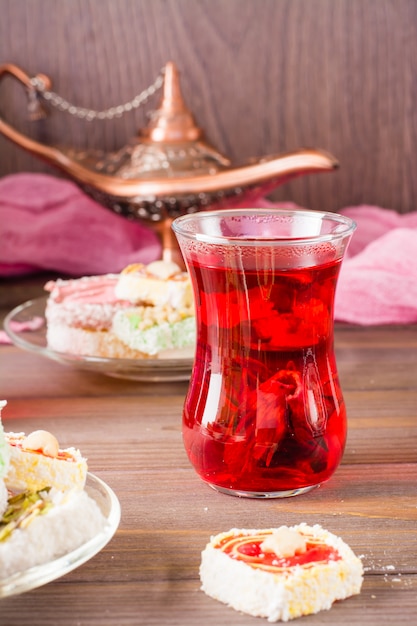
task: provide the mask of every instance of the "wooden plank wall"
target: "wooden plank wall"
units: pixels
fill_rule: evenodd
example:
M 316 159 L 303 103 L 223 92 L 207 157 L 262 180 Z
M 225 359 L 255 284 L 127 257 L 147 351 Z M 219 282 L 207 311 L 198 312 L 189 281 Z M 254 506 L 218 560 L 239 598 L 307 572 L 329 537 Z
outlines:
M 309 208 L 336 211 L 345 206 L 366 203 L 406 212 L 416 209 L 417 183 L 414 164 L 417 152 L 417 1 L 411 0 L 0 0 L 0 63 L 14 62 L 32 75 L 42 71 L 53 79 L 53 89 L 74 103 L 99 110 L 125 102 L 153 82 L 160 68 L 171 59 L 179 66 L 185 99 L 213 144 L 237 163 L 256 156 L 313 146 L 328 149 L 341 161 L 338 173 L 299 178 L 277 189 L 273 198 L 292 201 Z M 145 108 L 115 121 L 87 123 L 54 111 L 46 122 L 30 123 L 26 120 L 26 101 L 23 89 L 8 78 L 0 83 L 0 110 L 4 118 L 18 128 L 43 142 L 113 149 L 123 146 L 145 124 L 156 99 Z M 0 176 L 21 171 L 58 173 L 0 136 Z

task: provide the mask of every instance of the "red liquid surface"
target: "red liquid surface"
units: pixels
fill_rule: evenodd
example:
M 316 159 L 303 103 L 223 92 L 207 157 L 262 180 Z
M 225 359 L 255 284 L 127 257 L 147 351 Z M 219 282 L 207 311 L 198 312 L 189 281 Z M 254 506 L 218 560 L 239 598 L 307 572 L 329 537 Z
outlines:
M 339 384 L 333 349 L 333 301 L 340 260 L 307 269 L 273 270 L 269 268 L 243 270 L 238 268 L 206 267 L 199 264 L 198 260 L 188 259 L 188 267 L 197 295 L 198 338 L 195 363 L 183 415 L 183 439 L 189 459 L 200 476 L 213 485 L 237 491 L 267 493 L 306 488 L 328 480 L 340 463 L 346 439 L 346 412 Z

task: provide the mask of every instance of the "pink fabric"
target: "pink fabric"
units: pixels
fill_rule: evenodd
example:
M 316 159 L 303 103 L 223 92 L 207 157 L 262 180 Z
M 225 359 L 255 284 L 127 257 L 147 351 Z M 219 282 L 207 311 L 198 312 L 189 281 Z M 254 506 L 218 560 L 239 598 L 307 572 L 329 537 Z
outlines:
M 348 250 L 348 254 L 342 265 L 337 288 L 335 304 L 335 316 L 336 320 L 366 325 L 373 325 L 395 323 L 417 323 L 417 211 L 402 215 L 393 211 L 373 206 L 363 205 L 344 209 L 341 213 L 350 217 L 356 221 L 357 227 Z
M 10 327 L 13 332 L 18 333 L 26 331 L 32 331 L 37 330 L 42 327 L 45 323 L 44 317 L 35 317 L 26 322 L 10 321 Z M 0 330 L 0 344 L 11 344 L 12 342 L 5 330 Z
M 148 263 L 160 257 L 161 245 L 157 235 L 142 223 L 130 221 L 106 209 L 83 193 L 74 183 L 43 174 L 20 173 L 0 179 L 0 276 L 20 275 L 43 270 L 51 270 L 75 276 L 117 272 L 130 263 L 137 262 Z
M 399 228 L 407 228 L 414 232 L 417 228 L 417 211 L 404 214 L 400 214 L 393 210 L 367 205 L 361 205 L 354 207 L 348 207 L 341 210 L 340 213 L 349 217 L 357 223 L 357 229 L 353 237 L 348 250 L 348 256 L 354 256 L 360 252 L 371 242 L 393 230 Z

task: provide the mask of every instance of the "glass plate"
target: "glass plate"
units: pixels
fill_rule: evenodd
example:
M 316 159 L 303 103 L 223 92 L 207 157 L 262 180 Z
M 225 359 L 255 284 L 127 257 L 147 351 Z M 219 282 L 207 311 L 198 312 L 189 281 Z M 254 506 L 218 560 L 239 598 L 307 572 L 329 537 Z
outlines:
M 110 487 L 100 479 L 92 474 L 88 473 L 85 489 L 89 496 L 96 501 L 106 519 L 106 524 L 100 533 L 76 549 L 54 560 L 30 568 L 21 572 L 16 573 L 5 579 L 0 579 L 0 598 L 14 595 L 29 591 L 57 579 L 78 567 L 97 554 L 108 543 L 115 533 L 120 521 L 121 511 L 118 499 Z
M 4 321 L 4 329 L 15 345 L 19 347 L 36 353 L 64 364 L 83 370 L 87 370 L 104 374 L 113 377 L 141 381 L 153 382 L 170 381 L 180 381 L 189 380 L 192 368 L 193 358 L 175 359 L 124 359 L 74 355 L 56 352 L 47 347 L 45 311 L 47 297 L 42 297 L 24 303 L 12 310 L 6 317 Z M 11 327 L 11 322 L 27 322 L 36 317 L 40 317 L 45 321 L 41 328 L 31 331 L 15 332 Z

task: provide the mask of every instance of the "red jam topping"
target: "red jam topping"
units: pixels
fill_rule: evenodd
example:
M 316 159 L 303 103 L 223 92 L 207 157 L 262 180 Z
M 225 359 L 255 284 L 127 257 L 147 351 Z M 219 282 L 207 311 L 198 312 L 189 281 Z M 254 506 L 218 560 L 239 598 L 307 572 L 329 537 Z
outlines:
M 21 450 L 24 450 L 23 446 L 24 436 L 18 435 L 14 435 L 14 436 L 9 433 L 7 438 L 8 444 Z M 59 449 L 57 456 L 55 458 L 58 460 L 72 462 L 76 462 L 76 458 L 70 451 Z M 44 453 L 41 449 L 35 450 L 30 449 L 30 453 L 44 455 Z
M 248 565 L 256 569 L 262 569 L 270 571 L 280 571 L 299 566 L 310 567 L 319 563 L 327 563 L 330 561 L 336 561 L 342 558 L 334 547 L 319 542 L 310 536 L 306 536 L 306 552 L 289 557 L 281 557 L 272 552 L 262 552 L 261 545 L 269 533 L 266 533 L 261 535 L 253 536 L 243 534 L 234 536 L 229 536 L 222 539 L 216 546 L 232 558 L 243 561 Z

